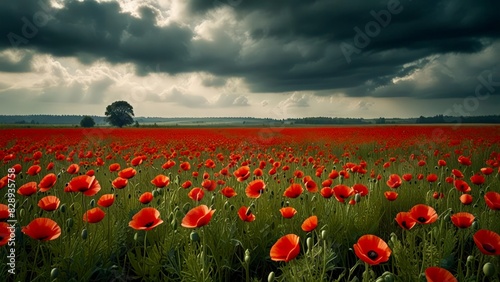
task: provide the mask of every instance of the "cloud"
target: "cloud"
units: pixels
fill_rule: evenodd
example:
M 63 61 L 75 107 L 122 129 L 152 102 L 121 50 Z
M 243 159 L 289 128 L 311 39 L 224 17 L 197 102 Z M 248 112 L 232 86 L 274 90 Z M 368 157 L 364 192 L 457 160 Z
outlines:
M 310 95 L 303 93 L 294 92 L 291 96 L 284 100 L 280 102 L 279 103 L 279 107 L 288 108 L 297 108 L 310 107 L 309 103 Z
M 2 51 L 4 52 L 0 52 L 0 72 L 9 72 L 18 73 L 27 72 L 31 71 L 31 63 L 33 56 L 33 52 L 27 51 L 22 51 L 6 50 Z

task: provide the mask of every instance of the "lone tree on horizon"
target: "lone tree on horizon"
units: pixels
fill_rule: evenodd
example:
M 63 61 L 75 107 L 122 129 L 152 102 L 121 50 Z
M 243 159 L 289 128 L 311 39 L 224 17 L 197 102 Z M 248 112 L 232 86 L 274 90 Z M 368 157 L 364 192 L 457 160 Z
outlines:
M 133 119 L 134 114 L 133 112 L 133 108 L 128 102 L 124 101 L 115 101 L 111 105 L 107 105 L 105 114 L 106 116 L 106 121 L 112 125 L 116 126 L 120 128 L 127 125 L 133 124 L 134 120 Z
M 88 116 L 84 116 L 80 122 L 80 126 L 86 128 L 94 127 L 95 123 L 94 119 L 92 117 Z

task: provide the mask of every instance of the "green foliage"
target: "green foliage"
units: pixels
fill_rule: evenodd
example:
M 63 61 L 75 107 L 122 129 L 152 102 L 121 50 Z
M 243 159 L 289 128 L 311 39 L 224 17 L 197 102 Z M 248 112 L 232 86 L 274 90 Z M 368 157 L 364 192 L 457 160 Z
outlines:
M 84 116 L 80 122 L 80 126 L 86 128 L 94 127 L 95 123 L 94 119 L 92 117 L 88 116 Z
M 121 127 L 128 125 L 134 124 L 133 116 L 134 116 L 133 108 L 128 102 L 124 101 L 115 101 L 111 105 L 107 105 L 105 113 L 107 122 L 114 126 Z

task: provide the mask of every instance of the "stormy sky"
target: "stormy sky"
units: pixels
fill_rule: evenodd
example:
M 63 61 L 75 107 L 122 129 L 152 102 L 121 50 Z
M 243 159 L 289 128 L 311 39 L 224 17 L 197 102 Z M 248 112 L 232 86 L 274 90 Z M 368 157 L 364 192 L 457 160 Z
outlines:
M 137 116 L 188 117 L 233 116 L 282 118 L 312 116 L 355 117 L 411 117 L 438 115 L 476 115 L 499 114 L 500 101 L 500 1 L 412 0 L 355 1 L 339 0 L 123 0 L 108 1 L 86 0 L 2 0 L 0 4 L 0 114 L 80 114 L 103 115 L 107 105 L 117 100 L 126 100 L 132 105 Z

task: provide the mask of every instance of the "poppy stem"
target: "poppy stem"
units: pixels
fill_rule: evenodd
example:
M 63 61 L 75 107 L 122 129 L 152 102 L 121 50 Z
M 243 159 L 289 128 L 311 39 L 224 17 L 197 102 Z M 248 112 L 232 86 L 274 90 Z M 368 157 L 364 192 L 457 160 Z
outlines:
M 144 237 L 144 242 L 143 259 L 143 269 L 145 272 L 146 268 L 146 256 L 147 240 L 147 231 L 143 231 L 145 232 Z
M 32 272 L 30 273 L 30 277 L 29 281 L 33 281 L 32 277 L 33 273 L 37 269 L 36 264 L 37 259 L 41 244 L 39 240 L 37 243 L 37 248 L 33 262 Z

